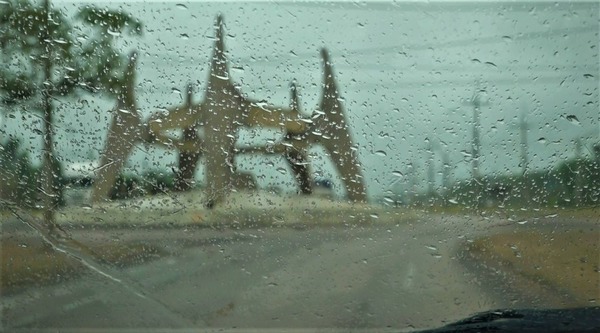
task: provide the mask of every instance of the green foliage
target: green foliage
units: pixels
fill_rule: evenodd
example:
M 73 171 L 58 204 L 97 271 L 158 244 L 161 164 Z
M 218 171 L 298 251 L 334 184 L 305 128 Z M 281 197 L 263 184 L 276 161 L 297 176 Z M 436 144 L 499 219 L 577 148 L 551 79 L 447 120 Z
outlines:
M 97 26 L 101 29 L 103 34 L 117 36 L 124 32 L 126 32 L 132 35 L 140 35 L 142 31 L 142 24 L 130 15 L 120 11 L 115 11 L 104 8 L 99 8 L 91 6 L 87 6 L 78 13 L 77 17 L 84 22 L 92 26 Z
M 25 207 L 29 208 L 34 206 L 36 202 L 37 188 L 37 176 L 40 171 L 31 164 L 28 153 L 22 149 L 20 141 L 14 138 L 10 138 L 0 143 L 0 182 L 2 185 L 0 188 L 0 202 L 2 202 L 21 207 Z
M 475 208 L 477 202 L 486 202 L 494 205 L 498 204 L 516 207 L 572 207 L 595 206 L 600 205 L 600 159 L 584 159 L 573 159 L 562 162 L 552 169 L 532 172 L 525 175 L 499 175 L 482 178 L 479 182 L 468 180 L 456 183 L 448 197 L 452 198 L 462 205 Z
M 175 176 L 173 173 L 154 170 L 143 173 L 141 176 L 131 175 L 120 175 L 117 179 L 110 195 L 111 200 L 125 199 L 143 196 L 146 195 L 155 195 L 169 192 L 174 190 Z
M 76 26 L 60 11 L 52 8 L 49 0 L 44 1 L 40 4 L 29 0 L 10 0 L 0 2 L 0 60 L 3 64 L 0 68 L 0 105 L 21 105 L 27 110 L 44 112 L 44 159 L 46 165 L 51 164 L 46 175 L 52 174 L 52 180 L 47 176 L 41 182 L 45 192 L 44 200 L 51 198 L 54 202 L 45 202 L 46 210 L 43 217 L 51 224 L 53 207 L 63 204 L 62 191 L 64 181 L 61 177 L 62 173 L 59 163 L 53 152 L 53 111 L 52 100 L 74 94 L 81 90 L 89 92 L 106 92 L 110 94 L 119 94 L 126 74 L 127 58 L 114 46 L 117 39 L 123 32 L 135 35 L 141 35 L 141 23 L 124 12 L 97 8 L 89 5 L 80 10 L 75 17 L 80 24 Z M 5 170 L 2 175 L 16 184 L 7 196 L 19 203 L 22 203 L 20 184 L 36 177 L 25 177 L 17 172 L 10 177 L 10 164 L 13 159 L 4 161 Z
M 125 57 L 114 45 L 120 34 L 141 35 L 142 24 L 125 12 L 98 8 L 89 5 L 81 9 L 75 17 L 80 24 L 76 26 L 72 25 L 62 12 L 51 8 L 47 13 L 45 8 L 34 4 L 28 0 L 14 0 L 0 6 L 0 47 L 2 62 L 8 65 L 0 67 L 0 101 L 6 104 L 15 104 L 38 98 L 44 89 L 48 89 L 51 96 L 58 97 L 72 94 L 79 88 L 89 92 L 102 91 L 115 94 L 119 92 L 126 64 Z M 40 70 L 49 53 L 53 67 L 52 76 L 49 81 L 43 77 Z

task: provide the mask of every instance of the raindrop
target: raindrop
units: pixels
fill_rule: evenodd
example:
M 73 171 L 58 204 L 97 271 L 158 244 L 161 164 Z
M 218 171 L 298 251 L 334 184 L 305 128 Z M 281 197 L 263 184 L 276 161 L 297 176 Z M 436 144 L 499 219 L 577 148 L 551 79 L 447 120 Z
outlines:
M 371 212 L 370 217 L 377 219 L 379 218 L 379 215 L 376 213 L 372 213 Z
M 517 221 L 517 224 L 522 225 L 526 224 L 527 223 L 529 222 L 527 220 L 523 220 L 521 221 Z
M 225 80 L 229 80 L 229 78 L 227 74 L 223 75 L 220 75 L 214 74 L 212 75 L 218 79 Z
M 587 73 L 583 75 L 585 79 L 586 78 L 593 78 L 594 76 L 594 75 Z
M 545 144 L 547 142 L 546 138 L 542 137 L 538 139 L 537 142 L 543 144 Z
M 402 172 L 397 170 L 395 171 L 393 171 L 392 174 L 393 175 L 397 177 L 402 177 L 404 176 Z
M 438 249 L 437 247 L 432 245 L 428 245 L 427 247 L 426 245 L 426 248 L 433 251 L 437 251 Z
M 383 157 L 387 156 L 387 153 L 386 152 L 382 150 L 377 150 L 379 151 L 375 151 L 375 154 L 379 156 L 383 156 Z
M 580 121 L 578 119 L 575 115 L 567 115 L 566 117 L 566 121 L 567 120 L 573 124 L 576 125 L 580 125 Z
M 506 42 L 512 42 L 512 37 L 505 35 L 506 36 L 502 36 L 502 39 Z
M 119 36 L 122 34 L 118 31 L 116 31 L 108 29 L 107 31 L 108 33 L 109 34 L 113 36 Z
M 185 40 L 189 39 L 189 35 L 187 33 L 183 33 L 179 35 L 179 37 Z
M 188 8 L 186 5 L 182 4 L 177 4 L 176 7 L 180 9 L 187 10 Z
M 453 204 L 458 204 L 458 201 L 455 199 L 450 199 L 447 201 Z
M 497 65 L 492 62 L 485 62 L 485 65 L 487 65 L 497 68 Z
M 276 171 L 280 172 L 282 174 L 286 174 L 287 172 L 287 170 L 285 168 L 281 167 L 277 168 Z

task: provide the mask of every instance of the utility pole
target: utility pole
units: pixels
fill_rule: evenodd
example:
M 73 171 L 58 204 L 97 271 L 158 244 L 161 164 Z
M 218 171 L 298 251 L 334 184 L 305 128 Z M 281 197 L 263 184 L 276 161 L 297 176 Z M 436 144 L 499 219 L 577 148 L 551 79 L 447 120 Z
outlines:
M 450 183 L 450 162 L 449 155 L 446 151 L 442 150 L 441 149 L 442 161 L 442 184 L 443 192 L 446 193 L 448 192 L 450 186 L 449 181 Z
M 435 175 L 434 164 L 435 153 L 434 153 L 432 141 L 431 139 L 426 139 L 428 145 L 427 149 L 429 153 L 428 166 L 427 172 L 428 180 L 427 195 L 431 198 L 434 194 Z
M 413 162 L 409 164 L 409 200 L 411 205 L 414 205 L 416 200 L 417 194 L 417 170 L 416 166 L 414 162 Z
M 528 138 L 527 133 L 529 129 L 529 126 L 526 120 L 527 112 L 528 114 L 527 108 L 525 102 L 523 102 L 521 108 L 520 118 L 518 127 L 520 132 L 521 150 L 521 161 L 522 175 L 524 178 L 528 171 Z
M 466 101 L 464 104 L 469 105 L 473 107 L 472 130 L 471 155 L 472 171 L 472 176 L 474 183 L 474 200 L 473 205 L 477 210 L 481 205 L 483 192 L 481 179 L 480 166 L 481 147 L 480 134 L 481 125 L 480 120 L 480 113 L 481 107 L 488 104 L 483 95 L 487 92 L 485 89 L 480 88 L 480 84 L 478 80 L 476 83 L 476 88 L 474 93 L 470 100 Z
M 522 186 L 522 196 L 524 200 L 523 202 L 529 202 L 531 195 L 530 189 L 533 185 L 529 179 L 528 174 L 529 169 L 528 168 L 529 159 L 528 158 L 528 138 L 527 134 L 529 126 L 526 119 L 528 111 L 525 101 L 522 101 L 521 106 L 518 128 L 520 133 L 520 146 L 521 154 L 520 158 Z
M 479 82 L 477 82 L 475 91 L 472 97 L 465 104 L 473 107 L 473 119 L 471 151 L 472 165 L 472 176 L 475 180 L 479 180 L 481 178 L 480 169 L 480 154 L 481 150 L 480 131 L 481 126 L 480 121 L 480 111 L 481 107 L 489 104 L 482 95 L 486 92 L 485 89 L 481 89 Z
M 582 157 L 582 141 L 580 137 L 575 140 L 575 156 L 576 154 L 575 161 L 576 165 L 575 166 L 575 201 L 576 205 L 582 204 L 583 198 L 583 189 L 585 182 L 583 175 L 583 166 L 584 160 Z

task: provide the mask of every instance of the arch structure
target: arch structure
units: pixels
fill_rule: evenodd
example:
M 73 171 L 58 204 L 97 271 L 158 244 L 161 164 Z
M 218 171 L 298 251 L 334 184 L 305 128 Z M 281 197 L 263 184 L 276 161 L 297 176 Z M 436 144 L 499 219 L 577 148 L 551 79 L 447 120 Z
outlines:
M 125 162 L 136 144 L 141 142 L 155 144 L 179 151 L 179 164 L 176 177 L 176 188 L 183 190 L 189 189 L 198 163 L 202 157 L 205 164 L 206 185 L 206 206 L 210 208 L 219 202 L 233 189 L 251 186 L 254 181 L 252 175 L 238 171 L 235 166 L 235 156 L 239 154 L 279 155 L 284 157 L 292 170 L 295 180 L 303 194 L 311 194 L 313 185 L 308 158 L 308 149 L 314 145 L 320 145 L 327 151 L 343 181 L 348 201 L 367 202 L 366 190 L 355 146 L 353 142 L 328 53 L 324 48 L 321 52 L 324 69 L 324 81 L 320 104 L 310 117 L 300 113 L 296 83 L 291 84 L 291 103 L 289 107 L 277 107 L 246 98 L 231 80 L 224 45 L 223 19 L 220 15 L 216 21 L 216 35 L 208 80 L 203 101 L 194 103 L 190 84 L 187 89 L 186 101 L 182 105 L 168 108 L 166 112 L 156 113 L 143 123 L 137 109 L 134 90 L 136 53 L 131 54 L 122 91 L 118 96 L 104 150 L 96 174 L 92 197 L 93 204 L 107 199 Z M 284 138 L 275 144 L 236 147 L 238 129 L 243 127 L 279 128 L 285 132 Z M 183 137 L 169 136 L 166 131 L 174 129 L 183 129 Z

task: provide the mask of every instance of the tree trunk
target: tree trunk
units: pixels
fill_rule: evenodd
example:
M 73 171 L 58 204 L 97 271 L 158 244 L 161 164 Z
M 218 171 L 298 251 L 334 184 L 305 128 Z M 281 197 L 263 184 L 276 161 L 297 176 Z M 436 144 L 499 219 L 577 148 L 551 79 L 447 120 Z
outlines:
M 45 223 L 50 230 L 54 229 L 55 225 L 55 209 L 56 197 L 53 184 L 54 175 L 53 168 L 53 130 L 51 85 L 52 81 L 52 68 L 51 49 L 49 27 L 50 4 L 48 0 L 44 0 L 44 7 L 46 14 L 44 17 L 44 34 L 41 39 L 42 43 L 46 43 L 46 51 L 44 55 L 43 69 L 44 77 L 44 81 L 42 95 L 43 119 L 44 134 L 43 139 L 43 154 L 42 187 L 43 217 Z

